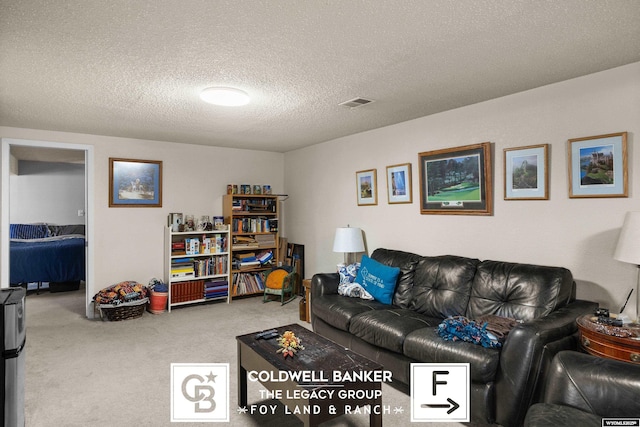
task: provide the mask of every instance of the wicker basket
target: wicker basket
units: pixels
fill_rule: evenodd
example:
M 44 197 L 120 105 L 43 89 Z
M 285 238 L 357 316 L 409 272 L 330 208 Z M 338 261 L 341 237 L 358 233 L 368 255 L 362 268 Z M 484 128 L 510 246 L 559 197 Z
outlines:
M 100 317 L 104 320 L 105 318 L 110 321 L 118 321 L 138 318 L 143 315 L 148 299 L 147 297 L 142 299 L 117 305 L 103 304 L 99 305 Z

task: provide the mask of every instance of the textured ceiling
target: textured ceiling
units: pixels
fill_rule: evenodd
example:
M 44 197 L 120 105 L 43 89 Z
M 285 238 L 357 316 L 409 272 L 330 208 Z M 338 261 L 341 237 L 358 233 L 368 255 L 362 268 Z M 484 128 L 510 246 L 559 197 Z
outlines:
M 283 152 L 375 128 L 487 100 L 622 65 L 640 61 L 640 1 L 634 0 L 395 0 L 255 0 L 0 0 L 0 125 Z M 245 107 L 217 107 L 200 102 L 199 91 L 213 85 L 233 86 L 249 92 L 253 102 Z M 358 97 L 372 98 L 377 102 L 351 110 L 337 104 Z

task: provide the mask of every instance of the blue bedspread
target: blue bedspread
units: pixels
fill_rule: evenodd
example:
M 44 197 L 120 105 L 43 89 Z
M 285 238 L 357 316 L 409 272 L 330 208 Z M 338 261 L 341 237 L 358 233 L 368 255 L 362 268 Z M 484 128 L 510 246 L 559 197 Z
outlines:
M 81 237 L 66 237 L 58 239 L 53 238 L 30 240 L 10 240 L 10 280 L 12 284 L 36 282 L 61 282 L 85 280 L 85 239 Z

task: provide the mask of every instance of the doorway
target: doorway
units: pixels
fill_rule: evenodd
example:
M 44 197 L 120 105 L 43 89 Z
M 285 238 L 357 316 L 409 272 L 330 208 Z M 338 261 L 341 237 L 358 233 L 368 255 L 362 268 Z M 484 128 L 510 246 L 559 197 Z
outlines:
M 81 144 L 76 144 L 2 138 L 1 170 L 2 186 L 2 201 L 0 227 L 0 288 L 6 288 L 10 286 L 10 240 L 9 233 L 11 198 L 10 176 L 13 165 L 17 160 L 12 153 L 25 152 L 43 153 L 50 158 L 57 153 L 70 154 L 84 159 L 84 216 L 86 241 L 85 248 L 85 269 L 86 273 L 85 284 L 85 313 L 88 318 L 95 317 L 91 308 L 91 297 L 93 293 L 94 276 L 93 269 L 93 213 L 94 163 L 93 146 Z

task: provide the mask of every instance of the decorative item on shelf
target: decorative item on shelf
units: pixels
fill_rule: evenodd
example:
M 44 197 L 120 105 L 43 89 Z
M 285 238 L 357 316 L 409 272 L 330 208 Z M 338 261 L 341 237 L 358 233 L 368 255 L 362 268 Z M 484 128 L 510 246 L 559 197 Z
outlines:
M 225 225 L 224 224 L 224 218 L 221 216 L 214 216 L 213 219 L 213 228 L 216 230 L 222 230 L 226 229 Z
M 197 228 L 198 231 L 211 231 L 213 228 L 210 218 L 208 215 L 202 215 L 198 221 Z
M 183 228 L 183 214 L 181 213 L 170 213 L 169 216 L 169 224 L 171 227 L 173 232 L 177 232 L 181 231 L 181 228 Z
M 619 237 L 616 249 L 614 255 L 614 259 L 628 263 L 635 264 L 638 268 L 635 292 L 636 292 L 636 309 L 635 322 L 640 324 L 640 212 L 627 212 Z
M 300 350 L 304 350 L 304 347 L 301 343 L 301 339 L 295 335 L 293 331 L 285 331 L 277 340 L 280 348 L 276 351 L 279 353 L 282 353 L 285 358 L 288 356 L 292 357 Z
M 187 214 L 189 215 L 185 215 L 184 226 L 184 231 L 195 231 L 195 220 L 193 215 Z
M 356 253 L 360 253 L 365 251 L 364 243 L 362 233 L 362 229 L 348 226 L 346 227 L 340 227 L 336 229 L 333 248 L 333 252 L 344 252 L 345 265 L 353 264 L 356 260 Z
M 263 185 L 263 189 L 262 193 L 266 195 L 271 195 L 272 193 L 271 186 L 269 185 Z

